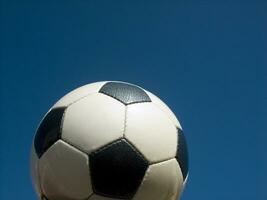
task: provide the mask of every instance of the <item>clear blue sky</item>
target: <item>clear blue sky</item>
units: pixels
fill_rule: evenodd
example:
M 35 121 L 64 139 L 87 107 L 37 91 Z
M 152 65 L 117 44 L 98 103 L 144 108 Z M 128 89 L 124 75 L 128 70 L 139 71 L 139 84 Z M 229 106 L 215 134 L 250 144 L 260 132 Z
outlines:
M 84 84 L 101 80 L 121 80 L 137 84 L 151 91 L 163 99 L 179 117 L 188 141 L 190 156 L 190 178 L 182 200 L 223 200 L 227 199 L 240 200 L 266 200 L 267 160 L 267 133 L 267 2 L 263 0 L 223 0 L 194 0 L 161 1 L 153 0 L 118 1 L 52 0 L 41 1 L 31 0 L 0 0 L 0 96 L 1 121 L 0 142 L 0 200 L 35 199 L 29 176 L 29 154 L 32 138 L 37 125 L 43 115 L 56 100 L 71 90 Z

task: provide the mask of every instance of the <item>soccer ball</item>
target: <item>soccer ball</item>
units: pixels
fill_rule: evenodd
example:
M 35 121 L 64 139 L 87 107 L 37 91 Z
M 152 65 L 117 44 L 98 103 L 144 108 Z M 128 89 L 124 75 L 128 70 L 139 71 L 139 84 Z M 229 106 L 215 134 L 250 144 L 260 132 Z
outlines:
M 71 92 L 58 101 L 48 112 L 41 121 L 35 135 L 31 155 L 31 168 L 33 183 L 39 198 L 43 200 L 116 200 L 120 199 L 139 200 L 175 200 L 179 198 L 188 176 L 188 159 L 186 142 L 179 122 L 173 113 L 161 100 L 151 93 L 133 84 L 113 81 L 109 82 L 97 82 L 83 86 Z

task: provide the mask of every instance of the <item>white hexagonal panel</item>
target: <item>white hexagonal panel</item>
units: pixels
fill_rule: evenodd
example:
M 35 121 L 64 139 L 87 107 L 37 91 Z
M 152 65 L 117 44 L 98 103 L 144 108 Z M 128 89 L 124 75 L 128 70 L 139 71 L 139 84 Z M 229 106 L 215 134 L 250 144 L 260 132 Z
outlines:
M 89 163 L 88 156 L 82 152 L 70 145 L 59 139 L 55 144 L 50 147 L 43 155 L 39 161 L 39 171 L 41 187 L 44 194 L 49 200 L 67 200 L 65 199 L 79 200 L 88 198 L 92 193 L 92 188 L 90 179 L 89 168 Z
M 124 129 L 125 109 L 126 107 L 120 102 L 113 98 L 101 93 L 97 93 L 88 96 L 69 106 L 66 111 L 63 123 L 62 134 L 63 140 L 67 141 L 75 146 L 76 146 L 84 151 L 89 153 L 113 141 L 122 137 Z
M 178 128 L 182 129 L 180 123 L 175 115 L 167 105 L 159 98 L 155 95 L 148 91 L 146 91 L 150 98 L 152 102 L 153 103 L 161 109 L 173 122 Z
M 90 94 L 97 93 L 100 89 L 106 82 L 104 81 L 102 82 L 98 82 L 85 85 L 78 88 L 74 90 L 67 94 L 63 97 L 57 102 L 56 103 L 52 108 L 59 107 L 67 106 L 76 101 Z
M 177 145 L 177 131 L 175 126 L 169 118 L 157 107 L 152 103 L 140 103 L 127 106 L 126 125 L 125 132 L 125 136 L 145 157 L 150 163 L 153 163 L 169 159 L 175 157 Z
M 32 146 L 30 158 L 30 162 L 31 176 L 33 185 L 38 197 L 40 198 L 41 197 L 41 193 L 42 193 L 40 188 L 40 184 L 38 170 L 39 159 L 35 151 L 33 143 Z
M 174 158 L 170 160 L 151 165 L 148 169 L 142 183 L 133 199 L 134 200 L 175 200 L 179 197 L 183 186 L 183 177 L 181 171 L 177 162 Z

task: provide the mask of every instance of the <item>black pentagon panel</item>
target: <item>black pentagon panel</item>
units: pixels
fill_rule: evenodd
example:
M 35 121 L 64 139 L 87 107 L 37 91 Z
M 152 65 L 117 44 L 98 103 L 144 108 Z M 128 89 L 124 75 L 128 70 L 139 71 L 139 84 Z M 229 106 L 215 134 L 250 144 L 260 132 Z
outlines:
M 134 195 L 142 181 L 146 171 L 148 167 L 148 163 L 140 153 L 129 143 L 125 139 L 121 139 L 110 144 L 97 151 L 92 153 L 89 157 L 92 183 L 93 187 L 94 193 L 104 196 L 113 198 L 126 199 L 131 199 Z
M 189 164 L 188 157 L 188 152 L 186 140 L 182 130 L 178 128 L 177 127 L 178 133 L 178 144 L 177 149 L 176 158 L 179 164 L 180 165 L 184 180 L 185 180 L 186 177 L 188 173 Z
M 114 98 L 126 105 L 131 104 L 145 102 L 151 102 L 151 100 L 150 98 L 145 91 L 138 87 L 134 85 L 129 84 L 120 82 L 109 82 L 102 86 L 102 87 L 99 92 L 105 94 Z
M 39 158 L 43 155 L 43 153 L 61 137 L 61 123 L 65 109 L 65 107 L 61 107 L 53 109 L 49 112 L 48 112 L 42 121 L 37 130 L 34 140 L 34 144 L 35 150 Z

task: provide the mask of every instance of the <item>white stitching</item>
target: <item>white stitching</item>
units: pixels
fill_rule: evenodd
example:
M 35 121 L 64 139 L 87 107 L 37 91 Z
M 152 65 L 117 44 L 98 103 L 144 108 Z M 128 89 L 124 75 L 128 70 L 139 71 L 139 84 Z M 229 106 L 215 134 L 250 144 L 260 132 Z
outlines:
M 125 106 L 124 118 L 123 131 L 123 138 L 125 138 L 125 135 L 127 123 L 127 106 Z

